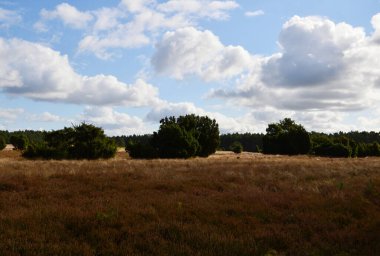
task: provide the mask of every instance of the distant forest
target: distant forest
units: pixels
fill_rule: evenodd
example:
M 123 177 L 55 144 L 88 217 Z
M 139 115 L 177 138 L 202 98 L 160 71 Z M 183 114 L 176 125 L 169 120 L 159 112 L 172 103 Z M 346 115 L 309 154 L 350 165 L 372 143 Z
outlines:
M 243 150 L 249 152 L 260 152 L 263 147 L 263 140 L 264 134 L 260 133 L 229 133 L 220 135 L 220 141 L 219 150 L 230 150 L 231 145 L 235 142 L 239 142 L 243 145 Z M 333 140 L 344 137 L 348 138 L 358 143 L 365 143 L 367 144 L 376 142 L 380 144 L 380 132 L 354 131 L 349 132 L 341 132 L 330 134 L 315 132 L 310 132 L 311 138 L 316 137 L 321 135 L 326 136 Z M 43 141 L 46 133 L 45 131 L 26 130 L 9 132 L 10 131 L 0 131 L 0 137 L 4 138 L 8 145 L 13 134 L 14 135 L 25 135 L 30 143 L 38 143 Z M 112 136 L 109 138 L 113 139 L 118 147 L 125 147 L 128 141 L 131 140 L 137 142 L 147 143 L 152 134 L 145 134 L 147 135 Z
M 261 133 L 230 133 L 226 134 L 220 134 L 220 141 L 219 150 L 229 151 L 231 146 L 235 142 L 239 142 L 242 144 L 244 151 L 251 152 L 260 152 L 263 147 L 263 138 L 265 134 Z M 322 136 L 326 136 L 332 140 L 335 140 L 340 138 L 345 137 L 358 143 L 363 143 L 368 144 L 376 142 L 380 144 L 380 132 L 353 131 L 349 132 L 339 132 L 331 134 L 322 133 L 318 132 L 311 132 L 310 134 L 311 138 Z M 137 142 L 146 143 L 148 142 L 152 135 L 150 133 L 145 135 L 116 136 L 111 137 L 116 143 L 120 147 L 124 147 L 129 140 Z

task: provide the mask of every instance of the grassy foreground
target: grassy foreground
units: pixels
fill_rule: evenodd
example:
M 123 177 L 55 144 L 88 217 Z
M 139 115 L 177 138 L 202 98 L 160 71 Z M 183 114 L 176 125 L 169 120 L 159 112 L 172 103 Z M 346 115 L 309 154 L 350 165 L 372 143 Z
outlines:
M 15 152 L 0 152 L 0 255 L 341 255 L 380 255 L 380 158 L 352 159 L 335 159 L 310 157 L 287 157 L 265 156 L 244 153 L 239 158 L 231 154 L 218 154 L 206 159 L 176 160 L 129 160 L 122 152 L 113 160 L 85 161 L 30 161 L 21 159 Z

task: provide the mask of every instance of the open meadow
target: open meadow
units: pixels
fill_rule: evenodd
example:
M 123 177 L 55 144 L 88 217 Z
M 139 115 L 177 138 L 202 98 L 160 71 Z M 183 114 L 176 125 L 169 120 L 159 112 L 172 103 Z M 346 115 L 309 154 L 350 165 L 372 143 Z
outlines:
M 15 151 L 1 151 L 0 156 L 0 255 L 341 255 L 380 255 L 380 158 L 337 159 L 302 156 L 288 157 L 243 153 L 239 155 L 219 152 L 205 159 L 199 158 L 184 160 L 130 160 L 122 151 L 112 160 L 78 161 L 59 161 L 25 160 Z

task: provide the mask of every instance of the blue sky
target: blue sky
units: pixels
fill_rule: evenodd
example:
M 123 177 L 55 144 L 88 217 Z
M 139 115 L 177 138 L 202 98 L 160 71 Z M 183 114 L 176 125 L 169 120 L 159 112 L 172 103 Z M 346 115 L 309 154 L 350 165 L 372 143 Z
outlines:
M 218 0 L 132 0 L 64 1 L 49 0 L 35 1 L 0 1 L 0 129 L 16 130 L 23 129 L 58 129 L 83 121 L 102 126 L 109 135 L 149 133 L 157 129 L 159 120 L 165 116 L 193 113 L 217 119 L 222 132 L 264 132 L 267 124 L 289 116 L 310 130 L 329 132 L 357 130 L 380 130 L 380 105 L 378 101 L 380 94 L 380 1 L 374 0 L 355 1 L 351 0 L 264 0 L 258 1 Z

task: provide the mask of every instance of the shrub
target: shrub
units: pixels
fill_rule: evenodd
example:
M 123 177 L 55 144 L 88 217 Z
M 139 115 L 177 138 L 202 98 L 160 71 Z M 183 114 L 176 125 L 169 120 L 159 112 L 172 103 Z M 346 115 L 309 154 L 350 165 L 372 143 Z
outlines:
M 219 145 L 220 142 L 219 129 L 218 125 L 214 119 L 212 120 L 206 116 L 197 116 L 193 114 L 191 115 L 187 115 L 178 117 L 177 124 L 193 136 L 197 141 L 199 145 L 197 149 L 196 156 L 206 157 L 214 153 Z
M 182 128 L 176 123 L 165 123 L 160 126 L 159 131 L 154 133 L 153 138 L 153 146 L 157 146 L 159 157 L 164 158 L 189 158 L 195 156 L 198 149 L 199 145 L 198 141 L 193 137 L 191 133 Z
M 106 137 L 102 129 L 86 123 L 81 124 L 72 128 L 65 128 L 60 130 L 49 132 L 45 134 L 45 141 L 42 143 L 30 145 L 22 156 L 26 157 L 33 158 L 39 157 L 47 159 L 88 159 L 109 158 L 113 157 L 116 153 L 117 148 L 114 141 Z
M 103 129 L 94 126 L 94 125 L 82 123 L 81 125 L 75 126 L 73 127 L 72 136 L 69 141 L 72 143 L 69 147 L 69 154 L 70 158 L 77 159 L 88 159 L 109 158 L 113 157 L 116 153 L 117 148 L 115 142 L 109 138 L 105 136 Z
M 14 146 L 16 150 L 25 150 L 27 148 L 28 144 L 28 138 L 23 134 L 15 134 L 10 137 L 10 143 Z
M 351 157 L 352 151 L 350 147 L 342 144 L 340 143 L 326 143 L 315 147 L 314 150 L 315 155 L 319 156 L 336 157 Z
M 230 147 L 230 150 L 237 154 L 241 153 L 243 151 L 243 147 L 241 143 L 237 141 L 236 141 L 232 143 Z
M 0 150 L 3 150 L 6 146 L 6 142 L 4 138 L 5 137 L 0 136 Z
M 158 157 L 158 153 L 156 149 L 149 143 L 137 142 L 131 140 L 127 142 L 126 148 L 125 148 L 128 153 L 130 157 L 134 158 L 143 159 L 151 159 L 156 158 Z
M 63 151 L 53 147 L 48 146 L 46 143 L 39 143 L 37 144 L 33 144 L 29 145 L 27 149 L 23 152 L 23 157 L 30 158 L 34 158 L 53 159 L 65 159 L 69 158 L 67 154 L 67 151 Z
M 278 123 L 269 124 L 266 130 L 266 134 L 263 138 L 263 153 L 268 154 L 285 154 L 290 155 L 305 154 L 309 152 L 311 147 L 311 142 L 309 134 L 302 125 L 299 125 L 289 118 L 286 118 Z
M 370 156 L 380 156 L 380 146 L 377 142 L 373 142 L 375 143 L 370 144 Z
M 215 120 L 211 120 L 210 118 L 191 115 L 187 115 L 185 116 L 181 116 L 177 118 L 173 117 L 167 117 L 161 120 L 159 130 L 153 134 L 150 144 L 158 152 L 158 156 L 164 158 L 188 158 L 196 156 L 206 157 L 215 152 L 219 144 L 219 130 L 218 125 Z

